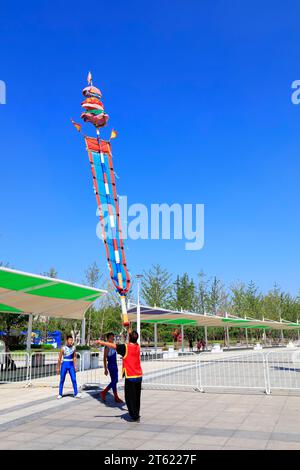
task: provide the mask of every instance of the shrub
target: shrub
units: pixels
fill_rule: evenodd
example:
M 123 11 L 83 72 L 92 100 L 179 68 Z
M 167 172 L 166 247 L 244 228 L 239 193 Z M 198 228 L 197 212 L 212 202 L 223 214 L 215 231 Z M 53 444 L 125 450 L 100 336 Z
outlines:
M 89 350 L 91 349 L 90 346 L 86 345 L 78 345 L 77 347 L 76 345 L 76 350 L 78 351 L 85 350 Z
M 9 349 L 12 353 L 12 351 L 20 350 L 24 351 L 22 350 L 26 350 L 26 345 L 24 344 L 18 345 L 14 344 L 16 345 L 11 345 Z

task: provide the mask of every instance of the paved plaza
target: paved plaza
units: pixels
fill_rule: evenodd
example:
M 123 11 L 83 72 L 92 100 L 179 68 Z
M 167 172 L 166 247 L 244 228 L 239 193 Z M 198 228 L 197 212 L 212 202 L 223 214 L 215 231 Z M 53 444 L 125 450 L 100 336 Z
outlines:
M 0 386 L 0 449 L 105 449 L 109 450 L 128 449 L 200 450 L 207 449 L 300 449 L 300 396 L 280 395 L 218 393 L 203 393 L 188 391 L 160 390 L 142 390 L 142 418 L 140 423 L 129 422 L 126 407 L 116 406 L 110 396 L 106 405 L 98 399 L 99 392 L 93 391 L 83 392 L 82 400 L 76 400 L 70 395 L 56 401 L 56 389 L 47 387 L 36 387 L 25 389 Z

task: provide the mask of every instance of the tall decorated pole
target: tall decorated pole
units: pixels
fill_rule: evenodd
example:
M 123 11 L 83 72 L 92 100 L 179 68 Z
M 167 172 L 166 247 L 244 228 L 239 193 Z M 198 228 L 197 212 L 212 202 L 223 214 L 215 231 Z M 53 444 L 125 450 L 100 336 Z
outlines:
M 101 225 L 102 237 L 105 247 L 107 260 L 111 279 L 120 297 L 121 303 L 124 327 L 129 325 L 126 304 L 126 295 L 130 288 L 130 276 L 127 267 L 121 225 L 118 199 L 117 194 L 111 147 L 111 139 L 116 137 L 116 132 L 112 129 L 110 141 L 100 139 L 100 129 L 106 126 L 109 116 L 105 113 L 104 106 L 101 100 L 102 95 L 100 90 L 93 85 L 91 73 L 89 71 L 88 80 L 88 86 L 83 89 L 84 100 L 81 104 L 83 110 L 81 117 L 85 122 L 90 123 L 95 127 L 96 133 L 96 138 L 92 137 L 84 136 L 92 173 L 94 190 L 98 208 Z M 72 121 L 76 128 L 81 132 L 81 126 Z

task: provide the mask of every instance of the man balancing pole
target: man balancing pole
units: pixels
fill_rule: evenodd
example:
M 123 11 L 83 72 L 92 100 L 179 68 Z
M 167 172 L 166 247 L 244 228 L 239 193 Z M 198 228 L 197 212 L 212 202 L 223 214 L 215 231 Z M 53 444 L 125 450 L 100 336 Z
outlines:
M 137 343 L 139 336 L 136 331 L 132 331 L 130 327 L 128 327 L 129 339 L 128 343 L 124 344 L 118 344 L 99 340 L 97 343 L 103 346 L 116 350 L 123 358 L 122 376 L 125 377 L 125 399 L 129 414 L 133 421 L 140 422 L 140 403 L 142 380 L 143 372 L 142 372 L 140 356 L 140 345 Z

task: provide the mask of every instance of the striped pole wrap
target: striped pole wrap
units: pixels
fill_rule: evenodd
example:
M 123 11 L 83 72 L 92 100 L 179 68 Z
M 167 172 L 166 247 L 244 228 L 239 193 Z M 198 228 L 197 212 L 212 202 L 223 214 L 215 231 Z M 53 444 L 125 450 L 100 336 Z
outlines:
M 106 255 L 111 278 L 114 286 L 120 295 L 124 325 L 128 325 L 128 319 L 126 305 L 126 295 L 130 287 L 130 277 L 127 267 L 123 240 L 116 186 L 110 143 L 102 140 L 101 141 L 97 129 L 97 138 L 85 137 L 86 146 L 92 171 L 94 190 L 98 207 L 101 226 L 102 236 L 106 251 Z

